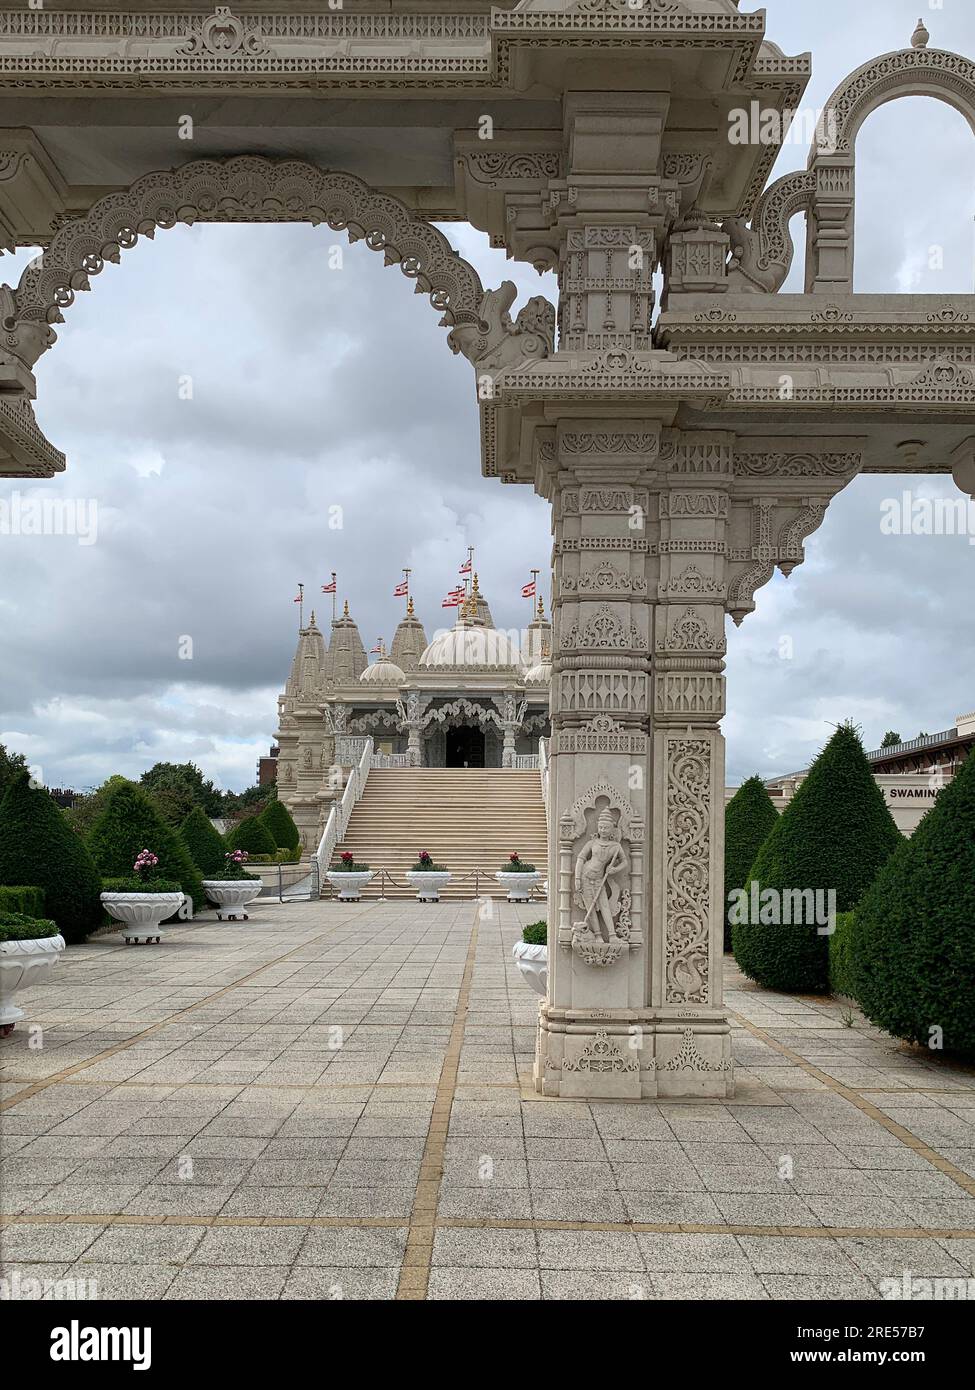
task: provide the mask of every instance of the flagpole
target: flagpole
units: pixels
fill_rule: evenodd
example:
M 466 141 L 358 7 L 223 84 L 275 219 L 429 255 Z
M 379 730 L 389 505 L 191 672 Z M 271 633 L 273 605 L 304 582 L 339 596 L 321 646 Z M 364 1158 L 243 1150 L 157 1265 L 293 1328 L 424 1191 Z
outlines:
M 404 566 L 403 571 L 405 577 L 406 587 L 406 604 L 407 610 L 409 609 L 410 597 L 410 577 L 412 570 Z
M 332 590 L 331 599 L 332 597 L 332 625 L 336 620 L 336 605 L 337 597 L 336 572 L 331 572 Z
M 304 628 L 303 615 L 303 593 L 304 585 L 300 583 L 298 584 L 299 592 L 299 631 Z
M 540 570 L 533 568 L 530 572 L 532 576 L 534 591 L 530 599 L 532 611 L 532 620 L 534 619 L 535 613 L 537 590 L 537 580 Z

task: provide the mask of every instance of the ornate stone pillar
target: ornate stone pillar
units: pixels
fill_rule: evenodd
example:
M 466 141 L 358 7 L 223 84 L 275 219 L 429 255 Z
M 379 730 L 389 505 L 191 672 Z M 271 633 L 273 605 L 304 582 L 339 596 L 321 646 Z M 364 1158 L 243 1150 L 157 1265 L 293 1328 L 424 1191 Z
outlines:
M 397 710 L 400 721 L 400 728 L 407 731 L 407 750 L 411 767 L 422 767 L 424 762 L 423 730 L 425 726 L 425 715 L 429 702 L 428 698 L 424 697 L 419 690 L 407 688 L 405 703 L 401 700 L 397 700 Z
M 725 1096 L 731 1093 L 730 1033 L 721 1005 L 720 970 L 723 891 L 723 742 L 717 726 L 723 709 L 724 534 L 733 479 L 730 442 L 724 435 L 680 444 L 655 421 L 578 419 L 559 424 L 553 465 L 542 472 L 554 513 L 554 651 L 552 695 L 549 996 L 540 1009 L 535 1084 L 545 1095 L 635 1099 L 660 1095 Z
M 493 702 L 499 714 L 503 740 L 501 764 L 503 768 L 513 768 L 516 749 L 516 738 L 522 724 L 527 706 L 524 700 L 519 703 L 517 690 L 506 690 L 501 698 L 493 698 Z

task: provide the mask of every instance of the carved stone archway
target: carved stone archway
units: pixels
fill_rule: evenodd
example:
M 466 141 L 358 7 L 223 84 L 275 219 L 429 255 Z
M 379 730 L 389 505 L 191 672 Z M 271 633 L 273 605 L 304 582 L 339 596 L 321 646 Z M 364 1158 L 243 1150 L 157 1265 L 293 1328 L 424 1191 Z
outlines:
M 975 135 L 975 63 L 951 51 L 926 49 L 923 36 L 911 47 L 882 55 L 852 72 L 836 88 L 823 108 L 805 170 L 791 172 L 776 180 L 764 193 L 748 226 L 742 218 L 728 218 L 722 225 L 731 237 L 733 259 L 728 278 L 730 290 L 749 293 L 774 293 L 781 287 L 792 265 L 794 247 L 788 223 L 798 212 L 807 212 L 806 293 L 853 294 L 856 139 L 866 119 L 881 106 L 903 97 L 926 96 L 940 100 L 962 114 Z

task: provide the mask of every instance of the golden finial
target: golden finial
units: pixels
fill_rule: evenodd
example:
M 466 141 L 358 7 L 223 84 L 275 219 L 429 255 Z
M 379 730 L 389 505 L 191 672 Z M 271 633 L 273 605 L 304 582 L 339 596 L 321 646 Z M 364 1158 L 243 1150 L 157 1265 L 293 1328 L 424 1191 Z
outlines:
M 541 648 L 541 658 L 544 663 L 551 660 L 551 651 L 549 641 L 543 641 Z
M 540 593 L 537 598 L 537 618 L 540 619 L 544 618 L 544 607 L 542 595 Z
M 315 609 L 311 610 L 310 622 L 310 626 L 313 627 L 316 625 Z
M 343 615 L 343 619 L 347 619 L 350 617 L 349 610 L 349 604 L 347 598 L 344 602 Z
M 479 581 L 479 576 L 475 571 L 473 578 L 472 589 L 471 594 L 472 598 L 480 598 Z
M 414 608 L 412 596 L 410 596 L 408 600 L 407 613 L 407 617 L 415 617 Z

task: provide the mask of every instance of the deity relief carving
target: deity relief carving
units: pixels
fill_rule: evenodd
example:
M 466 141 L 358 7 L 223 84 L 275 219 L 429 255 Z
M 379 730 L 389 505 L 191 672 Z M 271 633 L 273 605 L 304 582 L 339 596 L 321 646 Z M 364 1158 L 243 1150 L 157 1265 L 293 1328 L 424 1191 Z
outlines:
M 576 859 L 574 874 L 574 900 L 577 907 L 584 910 L 584 916 L 572 922 L 572 949 L 590 965 L 603 966 L 611 964 L 621 953 L 629 939 L 629 903 L 624 877 L 629 872 L 629 858 L 623 847 L 615 815 L 606 807 L 597 814 L 596 832 L 583 846 Z

